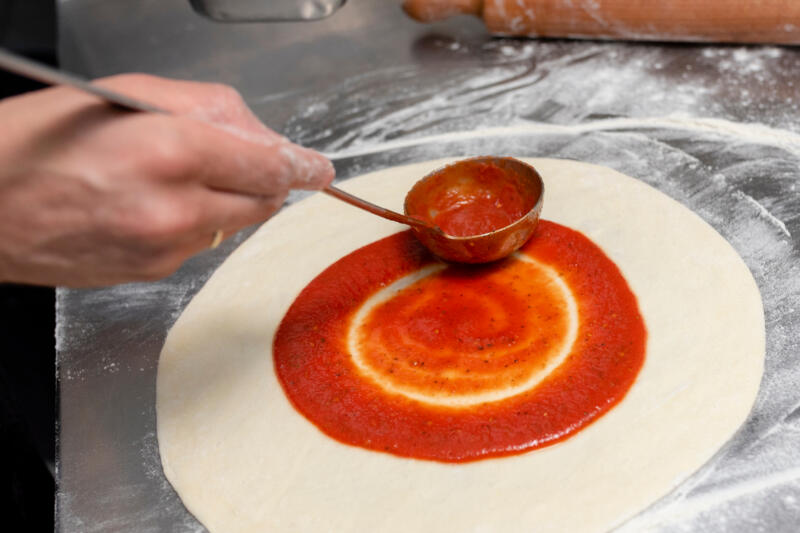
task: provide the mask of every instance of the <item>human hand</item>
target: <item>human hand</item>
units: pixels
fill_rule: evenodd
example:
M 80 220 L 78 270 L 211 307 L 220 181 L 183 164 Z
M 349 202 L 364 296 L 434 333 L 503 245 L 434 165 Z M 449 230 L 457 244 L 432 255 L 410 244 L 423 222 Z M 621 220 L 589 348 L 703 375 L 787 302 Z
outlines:
M 264 220 L 279 209 L 290 189 L 321 189 L 333 179 L 332 163 L 316 152 L 295 145 L 260 123 L 233 88 L 215 84 L 179 81 L 138 74 L 128 74 L 97 80 L 98 84 L 173 112 L 173 116 L 117 110 L 95 97 L 68 87 L 51 88 L 0 101 L 0 126 L 5 133 L 0 139 L 0 281 L 49 285 L 92 286 L 161 278 L 175 271 L 186 258 L 209 247 L 217 229 L 228 235 L 243 227 Z

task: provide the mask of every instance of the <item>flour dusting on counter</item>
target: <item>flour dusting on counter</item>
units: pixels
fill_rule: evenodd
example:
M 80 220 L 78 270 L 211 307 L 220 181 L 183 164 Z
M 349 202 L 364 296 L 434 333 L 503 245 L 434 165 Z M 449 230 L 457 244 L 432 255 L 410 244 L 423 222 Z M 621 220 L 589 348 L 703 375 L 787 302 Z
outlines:
M 797 117 L 800 101 L 794 78 L 800 66 L 798 56 L 777 47 L 693 47 L 595 43 L 532 42 L 506 39 L 475 43 L 439 38 L 423 45 L 437 51 L 443 61 L 459 62 L 458 70 L 439 71 L 436 61 L 412 67 L 396 67 L 355 77 L 325 93 L 304 99 L 297 114 L 287 122 L 285 133 L 294 141 L 328 152 L 391 141 L 451 132 L 517 124 L 520 120 L 563 125 L 610 118 L 710 117 L 736 122 L 763 122 L 767 127 L 800 133 Z
M 647 182 L 694 210 L 731 242 L 754 274 L 762 295 L 766 315 L 767 353 L 765 373 L 757 403 L 748 421 L 714 459 L 659 502 L 622 526 L 619 531 L 747 533 L 754 531 L 795 532 L 800 521 L 800 401 L 800 340 L 800 98 L 796 78 L 800 68 L 800 53 L 792 48 L 670 45 L 492 39 L 477 34 L 465 39 L 432 31 L 410 43 L 412 60 L 306 91 L 251 95 L 250 104 L 263 120 L 292 140 L 333 156 L 339 180 L 394 165 L 442 157 L 487 154 L 569 158 L 608 166 Z M 138 530 L 161 531 L 168 522 L 172 531 L 191 532 L 204 530 L 186 511 L 162 475 L 155 440 L 155 367 L 166 330 L 224 257 L 249 234 L 246 230 L 216 249 L 191 260 L 175 276 L 163 282 L 90 291 L 59 289 L 57 334 L 62 404 L 63 450 L 70 451 L 58 497 L 60 521 L 70 531 Z M 310 193 L 300 190 L 289 197 L 290 204 Z M 282 124 L 274 123 L 275 116 L 290 117 Z M 82 474 L 97 473 L 92 484 Z M 105 472 L 117 475 L 106 483 Z

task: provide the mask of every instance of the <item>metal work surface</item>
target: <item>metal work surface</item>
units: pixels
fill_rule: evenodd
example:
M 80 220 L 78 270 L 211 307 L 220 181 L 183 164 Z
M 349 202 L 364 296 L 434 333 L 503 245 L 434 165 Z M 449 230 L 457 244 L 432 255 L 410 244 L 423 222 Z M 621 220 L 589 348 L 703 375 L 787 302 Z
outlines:
M 800 523 L 800 356 L 797 337 L 800 321 L 800 101 L 794 77 L 800 70 L 800 48 L 709 46 L 492 39 L 475 19 L 460 18 L 427 27 L 406 20 L 396 3 L 383 0 L 352 0 L 330 18 L 319 22 L 260 25 L 218 25 L 196 16 L 182 0 L 69 0 L 60 4 L 63 67 L 91 77 L 131 71 L 234 84 L 263 120 L 292 139 L 331 155 L 341 179 L 393 165 L 440 157 L 482 154 L 561 157 L 606 165 L 647 182 L 693 209 L 732 243 L 753 272 L 763 297 L 767 331 L 766 373 L 752 415 L 732 440 L 703 468 L 661 501 L 620 527 L 619 531 L 794 532 Z M 58 299 L 60 414 L 58 528 L 64 532 L 205 530 L 185 509 L 161 472 L 155 430 L 155 377 L 159 352 L 168 328 L 211 273 L 249 232 L 245 232 L 192 260 L 168 280 L 96 290 L 59 290 Z

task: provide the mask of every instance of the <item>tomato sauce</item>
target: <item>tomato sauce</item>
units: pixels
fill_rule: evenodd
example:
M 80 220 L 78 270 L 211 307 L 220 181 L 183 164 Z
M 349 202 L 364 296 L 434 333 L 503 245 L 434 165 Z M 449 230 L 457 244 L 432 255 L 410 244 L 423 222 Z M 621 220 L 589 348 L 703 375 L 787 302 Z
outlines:
M 485 266 L 440 265 L 407 230 L 366 246 L 335 262 L 303 290 L 286 314 L 276 334 L 273 353 L 276 373 L 293 406 L 327 435 L 343 443 L 402 456 L 447 462 L 463 462 L 521 453 L 566 439 L 618 404 L 634 382 L 645 358 L 646 330 L 635 298 L 616 265 L 585 236 L 564 226 L 542 220 L 533 238 L 514 257 Z
M 503 174 L 511 171 L 488 163 L 476 163 L 470 169 L 471 174 L 469 180 L 458 181 L 448 188 L 434 187 L 425 195 L 428 206 L 422 217 L 435 224 L 447 234 L 455 236 L 467 236 L 483 234 L 505 227 L 521 218 L 533 207 L 518 186 L 515 180 L 510 180 Z

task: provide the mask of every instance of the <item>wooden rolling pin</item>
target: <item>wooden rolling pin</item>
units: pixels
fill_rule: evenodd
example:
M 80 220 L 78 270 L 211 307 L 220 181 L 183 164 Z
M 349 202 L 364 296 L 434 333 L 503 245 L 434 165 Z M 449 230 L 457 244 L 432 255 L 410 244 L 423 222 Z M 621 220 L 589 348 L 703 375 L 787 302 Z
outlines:
M 609 39 L 672 41 L 702 41 L 785 44 L 800 44 L 800 0 L 404 0 L 403 8 L 414 19 L 424 22 L 437 21 L 457 14 L 473 14 L 483 19 L 491 32 L 500 35 Z

